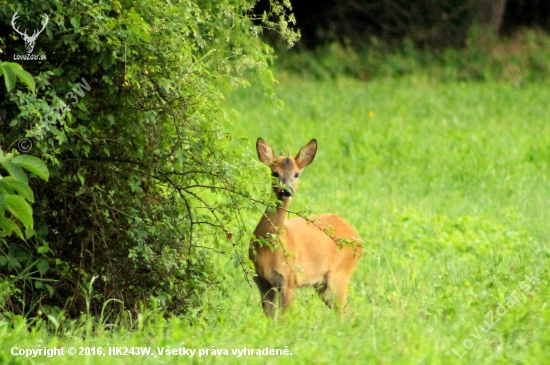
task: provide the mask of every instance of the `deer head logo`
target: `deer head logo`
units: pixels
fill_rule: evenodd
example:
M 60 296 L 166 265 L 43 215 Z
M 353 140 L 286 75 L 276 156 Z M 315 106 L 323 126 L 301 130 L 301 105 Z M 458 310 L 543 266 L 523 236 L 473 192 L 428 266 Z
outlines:
M 12 18 L 12 26 L 15 31 L 21 35 L 25 43 L 25 47 L 27 51 L 28 54 L 32 53 L 35 43 L 35 42 L 37 38 L 45 28 L 49 20 L 49 18 L 46 13 L 45 15 L 44 13 L 45 19 L 45 21 L 41 30 L 39 31 L 34 31 L 32 36 L 28 36 L 26 33 L 27 31 L 26 29 L 23 33 L 19 31 L 15 24 L 16 20 L 18 17 L 18 12 L 15 12 L 15 13 Z

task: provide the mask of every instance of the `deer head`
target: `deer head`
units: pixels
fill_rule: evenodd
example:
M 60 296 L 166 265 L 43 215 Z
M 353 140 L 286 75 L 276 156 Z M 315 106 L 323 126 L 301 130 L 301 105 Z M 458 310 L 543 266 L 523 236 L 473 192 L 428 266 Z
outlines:
M 39 31 L 34 31 L 32 36 L 28 36 L 26 33 L 27 31 L 26 29 L 23 33 L 19 31 L 18 27 L 16 27 L 15 22 L 18 17 L 18 12 L 15 12 L 15 13 L 12 18 L 12 26 L 15 31 L 21 35 L 25 43 L 25 47 L 27 51 L 28 54 L 32 53 L 35 43 L 35 42 L 37 38 L 45 28 L 49 20 L 49 18 L 46 13 L 44 15 L 46 20 L 41 30 Z
M 292 198 L 297 189 L 298 183 L 298 178 L 303 169 L 309 165 L 313 160 L 315 156 L 317 148 L 317 142 L 314 138 L 305 146 L 300 151 L 294 158 L 289 154 L 287 158 L 281 153 L 281 157 L 276 157 L 272 148 L 262 138 L 258 138 L 256 146 L 258 154 L 259 160 L 266 165 L 270 167 L 274 181 L 273 189 L 277 197 L 281 201 L 286 201 Z

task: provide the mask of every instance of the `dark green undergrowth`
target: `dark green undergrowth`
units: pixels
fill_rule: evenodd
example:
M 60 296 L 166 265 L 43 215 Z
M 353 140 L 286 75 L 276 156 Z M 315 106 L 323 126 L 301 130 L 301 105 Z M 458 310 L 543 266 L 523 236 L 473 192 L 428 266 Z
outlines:
M 546 32 L 529 29 L 518 30 L 514 35 L 498 39 L 490 39 L 476 32 L 474 28 L 469 37 L 465 48 L 454 48 L 450 47 L 445 49 L 419 48 L 410 40 L 406 39 L 400 43 L 390 44 L 374 37 L 361 46 L 354 46 L 338 43 L 334 43 L 311 50 L 299 51 L 280 49 L 276 63 L 281 69 L 296 74 L 320 79 L 331 78 L 343 75 L 354 77 L 364 80 L 370 80 L 382 77 L 400 77 L 406 75 L 426 75 L 432 78 L 445 81 L 507 81 L 517 84 L 523 82 L 547 80 L 550 75 L 550 37 Z

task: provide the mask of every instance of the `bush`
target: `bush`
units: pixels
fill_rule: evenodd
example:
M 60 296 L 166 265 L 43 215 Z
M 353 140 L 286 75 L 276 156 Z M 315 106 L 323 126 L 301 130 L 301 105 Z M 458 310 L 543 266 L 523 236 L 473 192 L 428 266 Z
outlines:
M 243 73 L 252 68 L 265 82 L 271 79 L 267 64 L 271 50 L 257 38 L 263 28 L 253 24 L 248 14 L 254 4 L 243 0 L 205 1 L 194 2 L 153 0 L 147 2 L 78 0 L 58 6 L 36 1 L 23 1 L 0 9 L 0 20 L 8 29 L 13 14 L 18 11 L 22 29 L 39 29 L 43 12 L 51 19 L 43 34 L 37 40 L 34 52 L 46 55 L 47 61 L 25 61 L 24 68 L 36 77 L 37 94 L 28 94 L 20 87 L 0 98 L 0 110 L 7 120 L 0 125 L 0 147 L 9 152 L 23 136 L 35 144 L 29 153 L 47 162 L 51 175 L 47 183 L 33 181 L 29 184 L 35 193 L 34 216 L 35 236 L 24 240 L 14 236 L 2 238 L 0 256 L 12 257 L 16 251 L 25 257 L 45 258 L 44 270 L 32 270 L 32 260 L 23 260 L 20 267 L 0 265 L 0 280 L 11 285 L 10 294 L 0 304 L 5 313 L 32 315 L 36 313 L 55 314 L 62 310 L 72 317 L 115 310 L 136 310 L 152 297 L 164 309 L 177 314 L 201 303 L 201 293 L 223 280 L 223 273 L 212 263 L 212 254 L 222 251 L 229 255 L 247 234 L 240 220 L 240 211 L 250 206 L 250 176 L 253 166 L 239 154 L 230 137 L 219 130 L 221 124 L 230 122 L 220 107 L 226 91 L 247 81 Z M 264 22 L 269 26 L 277 28 L 289 42 L 295 41 L 296 34 L 287 28 L 283 6 L 273 6 L 278 23 Z M 14 35 L 1 33 L 0 43 L 15 54 L 24 54 L 23 42 Z

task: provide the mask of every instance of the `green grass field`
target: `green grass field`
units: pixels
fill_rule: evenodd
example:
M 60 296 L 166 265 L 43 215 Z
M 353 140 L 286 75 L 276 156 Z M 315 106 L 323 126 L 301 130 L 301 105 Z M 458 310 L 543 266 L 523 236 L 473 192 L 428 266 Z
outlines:
M 346 78 L 318 81 L 280 74 L 276 93 L 283 103 L 272 102 L 259 88 L 241 89 L 228 100 L 228 108 L 235 110 L 235 123 L 226 129 L 250 147 L 245 158 L 256 159 L 255 142 L 260 135 L 276 149 L 295 153 L 313 137 L 320 145 L 315 160 L 302 175 L 303 182 L 291 209 L 338 213 L 356 227 L 366 247 L 350 284 L 349 301 L 352 311 L 342 321 L 308 289 L 298 291 L 295 302 L 283 321 L 272 322 L 263 316 L 256 287 L 248 286 L 241 271 L 232 268 L 232 258 L 219 257 L 219 264 L 228 266 L 228 290 L 206 293 L 204 311 L 187 321 L 174 319 L 166 323 L 159 316 L 142 314 L 134 331 L 99 329 L 94 337 L 82 340 L 86 327 L 65 328 L 62 336 L 48 336 L 42 327 L 0 322 L 0 363 L 49 363 L 164 364 L 168 363 L 369 364 L 544 364 L 550 349 L 550 320 L 548 275 L 550 202 L 550 88 L 544 83 L 517 86 L 503 83 L 444 83 L 421 77 L 381 79 L 366 83 Z M 109 346 L 151 347 L 152 356 L 89 355 L 27 358 L 10 354 L 14 346 L 20 348 L 65 347 L 99 347 L 107 354 Z M 292 356 L 232 355 L 232 349 L 288 349 Z M 158 355 L 156 351 L 184 347 L 197 350 L 193 357 Z M 251 231 L 259 219 L 259 214 L 247 218 Z M 228 355 L 211 355 L 212 349 L 227 349 Z

